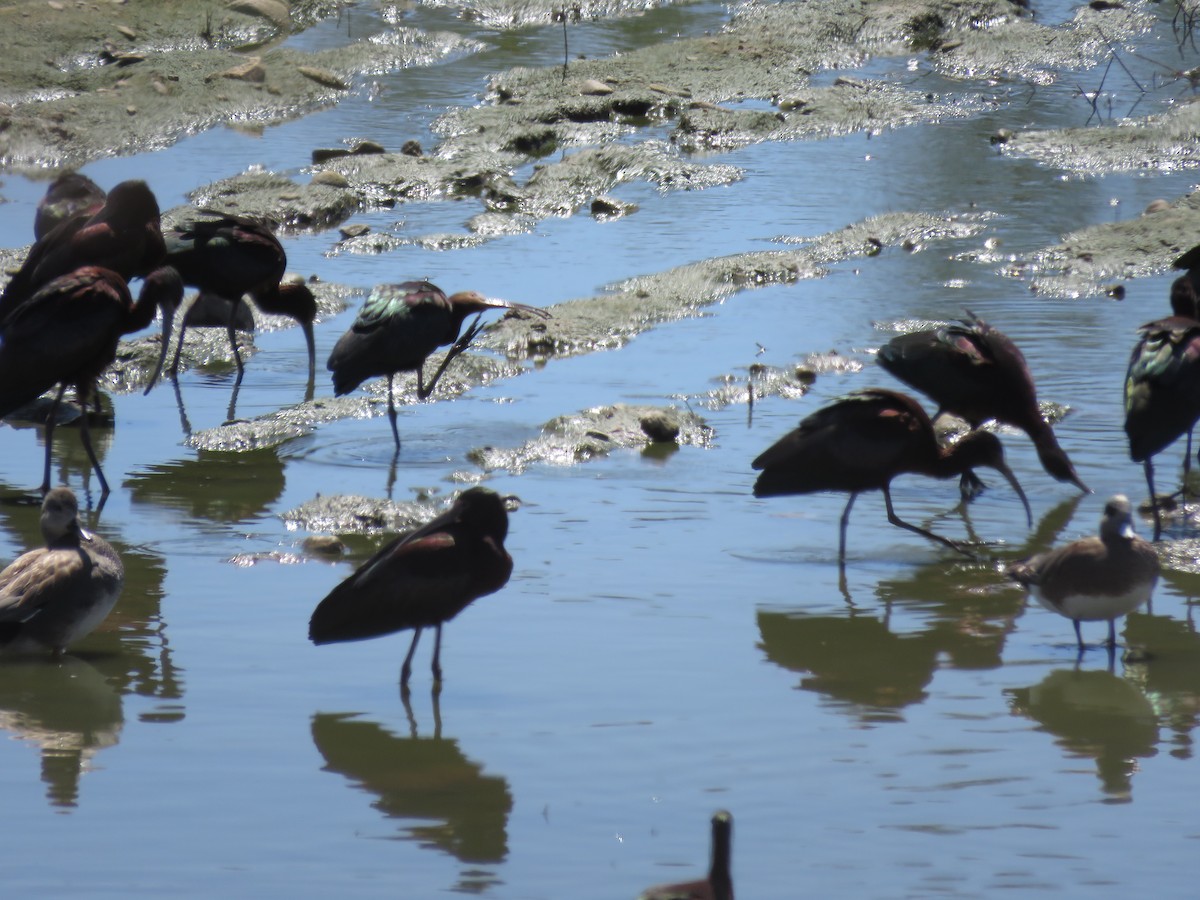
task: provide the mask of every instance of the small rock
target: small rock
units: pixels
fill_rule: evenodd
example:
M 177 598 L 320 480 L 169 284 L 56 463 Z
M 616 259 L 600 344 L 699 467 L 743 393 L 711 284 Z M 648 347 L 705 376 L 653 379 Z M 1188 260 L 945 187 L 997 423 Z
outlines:
M 245 81 L 253 83 L 260 83 L 266 80 L 266 70 L 257 56 L 244 63 L 223 71 L 214 76 L 209 76 L 208 80 L 217 77 Z
M 355 155 L 363 155 L 382 154 L 386 153 L 386 149 L 380 144 L 374 141 L 365 140 L 358 143 L 353 149 L 352 153 Z
M 323 170 L 313 175 L 311 182 L 314 184 L 321 184 L 333 187 L 339 187 L 344 188 L 349 186 L 349 181 L 345 176 L 338 172 L 330 170 Z
M 817 375 L 815 370 L 806 366 L 799 366 L 795 371 L 795 376 L 798 382 L 805 385 L 810 385 L 815 382 Z
M 311 151 L 311 161 L 315 164 L 319 164 L 334 159 L 344 157 L 350 155 L 350 150 L 343 148 L 319 148 Z
M 280 28 L 287 28 L 290 24 L 290 13 L 287 3 L 276 0 L 234 0 L 226 5 L 232 11 L 267 19 Z
M 600 96 L 610 94 L 614 92 L 614 88 L 603 82 L 596 79 L 589 78 L 582 83 L 580 87 L 580 93 L 584 95 Z
M 419 157 L 423 156 L 423 149 L 418 141 L 411 139 L 403 143 L 400 154 L 415 157 Z
M 641 417 L 639 423 L 644 433 L 654 442 L 674 442 L 680 434 L 680 427 L 673 417 L 661 412 L 654 412 Z
M 308 66 L 298 66 L 297 71 L 307 78 L 321 85 L 339 90 L 348 90 L 350 85 L 337 75 L 327 70 Z
M 371 229 L 368 225 L 360 223 L 343 226 L 338 231 L 344 239 L 350 239 L 362 236 L 370 233 Z
M 119 25 L 115 27 L 118 32 L 130 40 L 135 40 L 137 35 L 133 29 L 124 25 Z
M 1164 199 L 1160 198 L 1154 200 L 1147 205 L 1143 213 L 1147 215 L 1164 211 L 1170 208 L 1170 203 Z
M 345 544 L 338 538 L 332 535 L 311 535 L 303 541 L 303 549 L 310 554 L 326 556 L 339 556 L 344 555 L 347 549 Z

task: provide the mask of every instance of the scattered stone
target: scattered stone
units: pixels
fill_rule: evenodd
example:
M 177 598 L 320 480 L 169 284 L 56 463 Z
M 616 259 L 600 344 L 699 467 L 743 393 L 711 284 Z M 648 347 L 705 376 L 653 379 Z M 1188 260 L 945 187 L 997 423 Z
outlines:
M 360 237 L 370 233 L 371 229 L 368 225 L 359 223 L 343 226 L 338 230 L 343 239 L 350 239 Z
M 350 86 L 347 82 L 335 74 L 325 69 L 308 66 L 298 66 L 297 71 L 307 78 L 323 86 L 339 90 L 349 90 Z
M 328 556 L 341 556 L 347 552 L 347 548 L 343 541 L 332 535 L 310 535 L 304 541 L 302 546 L 305 552 L 313 555 Z
M 225 70 L 213 76 L 209 76 L 208 81 L 217 78 L 223 78 L 246 81 L 252 83 L 263 83 L 266 78 L 266 70 L 259 57 L 253 57 L 245 63 Z
M 349 187 L 350 183 L 348 179 L 339 172 L 331 170 L 323 170 L 314 174 L 310 183 L 342 188 Z
M 584 81 L 580 87 L 580 93 L 584 95 L 601 96 L 614 93 L 614 88 L 603 82 L 596 79 L 589 78 Z

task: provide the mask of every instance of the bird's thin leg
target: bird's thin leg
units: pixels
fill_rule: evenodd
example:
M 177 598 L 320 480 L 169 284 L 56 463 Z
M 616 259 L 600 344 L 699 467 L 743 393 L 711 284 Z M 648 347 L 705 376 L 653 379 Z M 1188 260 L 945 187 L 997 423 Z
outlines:
M 440 685 L 442 678 L 442 670 L 440 664 L 440 650 L 442 631 L 442 624 L 438 623 L 435 627 L 435 647 L 433 655 L 432 670 L 435 685 Z
M 1073 619 L 1073 624 L 1079 650 L 1082 652 L 1085 648 L 1085 646 L 1081 636 L 1080 624 L 1080 620 L 1076 619 Z
M 847 503 L 840 521 L 839 544 L 839 562 L 844 566 L 845 555 L 846 535 L 849 517 L 853 505 L 857 497 L 857 492 L 852 492 Z
M 85 402 L 84 407 L 84 414 L 81 420 L 81 440 L 91 464 L 94 469 L 101 487 L 102 496 L 107 496 L 110 490 L 103 473 L 97 456 L 94 450 L 90 437 Z
M 465 333 L 461 335 L 449 349 L 428 385 L 422 387 L 420 375 L 420 370 L 418 370 L 418 399 L 425 400 L 433 391 L 438 381 L 452 360 L 466 350 L 470 343 L 482 328 L 480 321 L 483 312 L 479 312 Z
M 240 297 L 234 300 L 231 308 L 227 325 L 227 331 L 235 362 L 238 373 L 236 383 L 240 384 L 244 375 L 244 366 L 237 343 L 235 321 L 239 306 L 242 301 Z
M 884 496 L 888 520 L 892 524 L 922 535 L 970 557 L 974 556 L 966 548 L 955 542 L 930 531 L 902 520 L 895 514 L 893 507 L 889 489 L 885 486 L 882 490 Z
M 1183 479 L 1181 493 L 1185 501 L 1190 494 L 1188 486 L 1188 479 L 1190 468 L 1190 462 L 1192 443 L 1192 430 L 1189 429 L 1187 435 L 1187 447 L 1184 458 L 1183 465 Z
M 980 493 L 986 488 L 986 484 L 975 474 L 973 470 L 966 470 L 960 477 L 960 495 L 964 501 L 968 501 L 972 499 Z
M 393 393 L 393 375 L 389 373 L 388 380 L 388 413 L 396 447 L 398 453 L 401 444 L 398 432 L 397 419 L 397 413 L 394 402 Z
M 1108 645 L 1111 649 L 1116 646 L 1115 624 L 1115 619 L 1109 619 L 1108 623 L 1109 627 L 1108 638 Z
M 1153 477 L 1153 469 L 1151 460 L 1148 456 L 1144 463 L 1144 470 L 1149 491 L 1150 501 L 1154 515 L 1154 534 L 1153 539 L 1156 543 L 1160 538 L 1162 529 L 1160 512 L 1155 493 Z
M 422 627 L 416 627 L 414 631 L 414 636 L 408 652 L 402 666 L 401 673 L 401 685 L 402 689 L 406 689 L 411 673 L 411 663 L 422 631 Z
M 50 480 L 52 440 L 58 410 L 67 385 L 63 383 L 56 395 L 47 420 L 45 430 L 45 441 L 46 447 L 44 469 L 44 477 L 41 489 L 43 495 L 50 490 Z

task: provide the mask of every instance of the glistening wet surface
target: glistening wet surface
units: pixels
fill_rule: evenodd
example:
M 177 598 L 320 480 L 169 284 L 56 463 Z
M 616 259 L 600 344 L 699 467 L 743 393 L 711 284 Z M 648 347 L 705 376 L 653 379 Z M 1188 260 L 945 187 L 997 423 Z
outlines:
M 1197 577 L 1168 568 L 1149 608 L 1130 616 L 1117 635 L 1137 655 L 1113 665 L 1095 645 L 1078 659 L 1070 623 L 1035 606 L 1002 576 L 1004 562 L 1095 530 L 1108 495 L 1147 493 L 1122 431 L 1121 383 L 1136 325 L 1165 313 L 1170 274 L 1129 281 L 1125 300 L 1044 298 L 1001 271 L 1009 256 L 1055 244 L 1069 230 L 1138 216 L 1150 201 L 1192 191 L 1195 171 L 1080 176 L 1000 153 L 988 138 L 1002 129 L 1082 127 L 1094 110 L 1076 89 L 1100 84 L 1104 65 L 1040 86 L 938 80 L 917 56 L 871 61 L 869 75 L 982 98 L 975 114 L 941 124 L 818 140 L 758 144 L 703 159 L 740 166 L 745 177 L 728 187 L 673 192 L 634 182 L 612 192 L 640 209 L 608 223 L 584 215 L 540 221 L 532 232 L 446 252 L 410 245 L 382 255 L 334 254 L 336 231 L 286 238 L 290 270 L 361 288 L 418 278 L 542 306 L 600 294 L 617 281 L 735 252 L 778 249 L 774 237 L 815 237 L 885 212 L 986 213 L 980 232 L 835 264 L 821 277 L 743 290 L 691 317 L 652 328 L 617 350 L 555 360 L 449 400 L 401 407 L 399 458 L 380 402 L 370 418 L 335 421 L 276 448 L 237 453 L 190 449 L 183 433 L 225 422 L 234 385 L 231 365 L 194 369 L 148 394 L 112 395 L 116 427 L 95 433 L 113 492 L 92 523 L 125 557 L 126 591 L 107 623 L 61 660 L 0 667 L 0 754 L 7 840 L 4 885 L 12 894 L 431 897 L 457 891 L 498 898 L 619 897 L 705 870 L 712 810 L 733 811 L 734 878 L 740 897 L 844 896 L 1190 894 L 1197 858 L 1195 730 L 1200 712 L 1200 642 L 1190 613 Z M 1024 434 L 1002 431 L 1008 460 L 1031 496 L 1035 528 L 1001 478 L 964 509 L 955 483 L 900 477 L 892 490 L 899 515 L 947 536 L 981 541 L 976 561 L 889 525 L 878 493 L 861 496 L 850 520 L 844 583 L 836 559 L 843 494 L 755 500 L 750 460 L 808 414 L 854 388 L 897 385 L 871 358 L 902 322 L 954 320 L 966 307 L 1006 332 L 1024 349 L 1043 400 L 1070 407 L 1056 433 L 1094 495 L 1050 480 Z M 661 452 L 618 450 L 587 461 L 488 473 L 484 484 L 524 501 L 510 519 L 511 583 L 446 626 L 441 696 L 430 692 L 429 635 L 417 652 L 408 708 L 396 685 L 408 635 L 314 648 L 305 637 L 312 607 L 389 535 L 349 538 L 350 558 L 329 561 L 308 553 L 283 516 L 320 493 L 408 499 L 428 490 L 447 495 L 483 475 L 470 451 L 521 446 L 554 417 L 609 403 L 677 404 L 705 417 L 712 443 Z M 467 32 L 490 47 L 483 53 L 380 77 L 338 107 L 254 135 L 214 130 L 155 153 L 98 161 L 82 169 L 103 185 L 144 176 L 168 209 L 193 188 L 256 166 L 300 173 L 312 150 L 352 136 L 433 145 L 432 121 L 449 105 L 477 103 L 488 74 L 515 65 L 557 65 L 563 49 L 558 25 L 496 35 L 437 9 L 415 6 L 405 25 Z M 40 430 L 0 426 L 0 561 L 36 545 Z M 256 335 L 235 412 L 246 419 L 301 401 L 307 372 L 301 334 L 294 329 Z M 701 3 L 578 28 L 571 49 L 593 55 L 722 26 L 726 8 Z M 806 395 L 721 405 L 709 393 L 747 380 L 754 364 L 791 367 L 832 350 L 848 364 L 820 373 Z M 350 221 L 412 235 L 458 230 L 477 209 L 443 201 L 360 214 Z M 24 245 L 42 184 L 4 176 L 0 247 Z M 54 434 L 54 477 L 97 505 L 96 486 L 73 428 Z M 373 3 L 292 40 L 336 43 L 348 30 L 385 30 Z M 1167 9 L 1137 49 L 1182 68 Z M 357 303 L 316 326 L 318 369 L 354 316 Z M 1174 83 L 1150 90 L 1135 116 L 1192 99 Z M 1119 115 L 1140 96 L 1114 72 L 1104 88 Z M 1177 482 L 1181 445 L 1159 458 L 1160 488 Z M 1174 523 L 1165 537 L 1181 553 L 1194 532 Z M 1051 25 L 1070 16 L 1068 3 L 1038 11 Z M 1084 623 L 1084 639 L 1098 645 L 1105 626 Z M 318 370 L 317 396 L 333 393 Z

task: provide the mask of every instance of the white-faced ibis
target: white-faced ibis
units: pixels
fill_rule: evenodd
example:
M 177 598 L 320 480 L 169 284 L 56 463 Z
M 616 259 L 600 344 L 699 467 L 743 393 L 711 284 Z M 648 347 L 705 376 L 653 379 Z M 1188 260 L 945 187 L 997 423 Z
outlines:
M 948 412 L 963 418 L 973 429 L 992 419 L 1024 430 L 1032 440 L 1044 470 L 1057 480 L 1068 482 L 1088 491 L 1039 408 L 1035 387 L 1023 354 L 1010 339 L 968 311 L 968 318 L 962 322 L 897 336 L 880 348 L 877 357 L 879 364 L 901 381 L 927 395 L 938 404 L 938 413 Z M 964 491 L 979 482 L 971 475 L 964 475 Z
M 1145 324 L 1139 330 L 1140 337 L 1131 354 L 1124 385 L 1125 429 L 1129 442 L 1131 460 L 1143 463 L 1155 520 L 1154 541 L 1161 536 L 1161 516 L 1154 489 L 1152 457 L 1181 436 L 1190 433 L 1200 415 L 1200 321 L 1187 317 L 1173 316 Z M 1185 481 L 1187 469 L 1185 454 Z
M 167 261 L 181 273 L 184 283 L 200 290 L 199 308 L 225 307 L 226 317 L 221 323 L 227 327 L 240 382 L 244 368 L 237 343 L 235 330 L 244 296 L 248 294 L 261 312 L 289 316 L 300 324 L 307 342 L 310 381 L 315 372 L 315 351 L 313 325 L 317 310 L 315 298 L 308 287 L 300 283 L 282 284 L 287 264 L 286 253 L 267 222 L 248 217 L 214 213 L 211 217 L 195 219 L 166 233 Z M 198 311 L 194 317 L 189 309 L 182 318 L 178 343 L 171 371 L 175 375 L 187 327 L 203 323 Z
M 16 306 L 54 279 L 70 273 L 83 266 L 99 266 L 113 271 L 126 280 L 147 275 L 161 264 L 165 253 L 157 199 L 144 181 L 124 181 L 108 193 L 103 207 L 93 215 L 79 214 L 62 222 L 34 244 L 22 266 L 6 286 L 0 300 L 0 329 Z
M 165 266 L 147 276 L 135 305 L 125 281 L 117 272 L 89 265 L 56 278 L 14 308 L 0 332 L 0 417 L 7 415 L 59 383 L 60 387 L 47 422 L 45 470 L 42 491 L 49 490 L 52 435 L 58 406 L 67 386 L 74 385 L 84 414 L 81 420 L 81 438 L 105 494 L 110 492 L 88 435 L 86 406 L 95 381 L 114 359 L 120 337 L 149 326 L 156 308 L 163 308 L 164 338 L 158 365 L 161 369 L 171 318 L 183 295 L 183 286 L 176 271 Z
M 731 871 L 732 814 L 721 809 L 712 816 L 711 858 L 708 878 L 693 881 L 662 885 L 650 888 L 640 895 L 639 900 L 735 900 Z
M 754 496 L 763 497 L 830 491 L 850 493 L 840 524 L 839 561 L 844 560 L 847 524 L 852 506 L 860 491 L 882 490 L 889 522 L 961 551 L 961 545 L 898 518 L 891 503 L 890 482 L 900 474 L 910 473 L 945 479 L 983 465 L 996 469 L 1006 478 L 1021 499 L 1031 523 L 1031 510 L 1021 487 L 1005 462 L 1000 439 L 988 432 L 974 430 L 949 447 L 939 446 L 929 415 L 913 397 L 896 391 L 875 388 L 855 392 L 807 416 L 799 425 L 756 458 L 751 466 L 761 472 L 754 486 Z
M 418 529 L 386 544 L 318 604 L 309 623 L 309 638 L 316 644 L 362 640 L 412 628 L 415 634 L 401 669 L 401 687 L 407 689 L 413 656 L 423 627 L 436 628 L 432 668 L 435 684 L 441 684 L 440 650 L 442 626 L 478 598 L 496 592 L 507 583 L 514 565 L 504 546 L 508 525 L 507 500 L 487 488 L 473 487 L 460 494 L 447 512 Z
M 386 375 L 388 379 L 388 412 L 397 449 L 400 445 L 393 394 L 393 377 L 397 372 L 413 371 L 417 372 L 418 398 L 424 400 L 430 395 L 450 361 L 465 350 L 480 329 L 479 320 L 483 312 L 490 309 L 514 309 L 547 318 L 551 315 L 544 310 L 503 300 L 485 297 L 474 291 L 462 291 L 449 296 L 430 282 L 412 281 L 403 283 L 377 286 L 371 293 L 350 329 L 337 342 L 326 365 L 332 373 L 335 395 L 342 396 L 354 390 L 367 378 Z M 423 365 L 427 357 L 440 346 L 452 345 L 427 386 L 423 380 Z M 475 313 L 477 318 L 463 335 L 459 335 L 464 319 Z
M 60 174 L 50 186 L 38 204 L 34 224 L 34 238 L 38 241 L 63 221 L 82 215 L 87 219 L 102 209 L 106 198 L 105 191 L 87 176 L 71 171 Z
M 41 528 L 47 546 L 23 554 L 0 573 L 0 650 L 6 653 L 50 652 L 60 656 L 69 645 L 90 633 L 109 613 L 119 596 L 124 581 L 124 568 L 119 556 L 107 541 L 87 531 L 80 525 L 76 497 L 69 488 L 61 487 L 48 491 L 42 503 Z
M 1080 621 L 1108 620 L 1108 647 L 1115 647 L 1115 619 L 1134 611 L 1149 600 L 1159 576 L 1160 564 L 1153 546 L 1135 534 L 1132 525 L 1132 505 L 1126 496 L 1118 494 L 1107 500 L 1097 536 L 1085 538 L 1009 566 L 1005 574 L 1025 587 L 1043 607 L 1072 620 L 1079 649 L 1084 650 L 1080 629 Z

